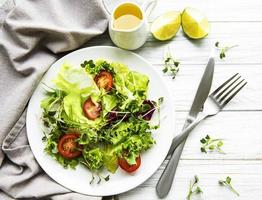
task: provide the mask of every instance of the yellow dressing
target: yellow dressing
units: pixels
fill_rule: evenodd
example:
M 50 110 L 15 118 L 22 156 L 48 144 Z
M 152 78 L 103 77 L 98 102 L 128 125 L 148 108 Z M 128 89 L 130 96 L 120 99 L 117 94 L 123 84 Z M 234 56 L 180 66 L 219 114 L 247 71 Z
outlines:
M 130 14 L 125 14 L 127 15 L 123 15 L 114 20 L 113 27 L 116 29 L 131 29 L 136 27 L 140 24 L 141 20 L 141 19 L 135 16 Z

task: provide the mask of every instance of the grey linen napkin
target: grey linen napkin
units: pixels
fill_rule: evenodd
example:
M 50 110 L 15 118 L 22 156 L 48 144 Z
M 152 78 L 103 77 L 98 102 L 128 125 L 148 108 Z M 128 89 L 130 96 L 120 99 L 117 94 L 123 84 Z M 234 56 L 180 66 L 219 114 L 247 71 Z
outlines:
M 80 47 L 93 37 L 102 33 L 106 30 L 108 22 L 108 17 L 104 8 L 100 0 L 18 0 L 16 6 L 13 1 L 7 1 L 0 9 L 0 142 L 1 146 L 0 153 L 0 200 L 13 199 L 52 199 L 56 200 L 83 199 L 101 199 L 99 198 L 86 196 L 72 192 L 58 184 L 45 174 L 36 161 L 32 153 L 28 144 L 25 126 L 26 106 L 31 95 L 43 75 L 48 69 L 51 64 L 64 53 Z

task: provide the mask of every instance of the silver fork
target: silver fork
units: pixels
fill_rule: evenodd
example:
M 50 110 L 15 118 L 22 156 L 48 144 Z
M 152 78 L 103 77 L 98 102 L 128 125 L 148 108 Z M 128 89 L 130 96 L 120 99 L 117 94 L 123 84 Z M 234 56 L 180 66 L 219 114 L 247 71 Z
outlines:
M 199 114 L 197 118 L 185 129 L 184 129 L 182 133 L 175 137 L 174 149 L 182 142 L 187 138 L 193 128 L 202 120 L 208 117 L 213 116 L 220 112 L 237 93 L 248 83 L 237 73 L 226 81 L 220 86 L 212 93 L 208 97 L 204 105 L 203 112 Z M 170 159 L 156 186 L 156 190 L 159 197 L 162 198 L 166 196 L 171 188 L 174 176 L 179 159 L 174 153 Z

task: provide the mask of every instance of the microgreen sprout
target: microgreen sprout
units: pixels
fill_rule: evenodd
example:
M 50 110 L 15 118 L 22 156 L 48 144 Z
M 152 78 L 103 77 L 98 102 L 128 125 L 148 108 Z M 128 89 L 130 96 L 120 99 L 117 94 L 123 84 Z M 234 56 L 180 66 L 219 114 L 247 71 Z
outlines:
M 196 175 L 195 175 L 193 180 L 190 181 L 189 189 L 188 194 L 186 198 L 187 200 L 191 200 L 192 195 L 196 194 L 200 194 L 203 193 L 202 189 L 198 186 L 199 180 L 198 176 Z
M 220 180 L 218 181 L 219 185 L 227 187 L 229 189 L 238 196 L 240 196 L 240 195 L 233 187 L 231 183 L 231 179 L 232 181 L 231 177 L 227 176 L 225 180 Z
M 225 154 L 222 150 L 221 148 L 223 145 L 224 144 L 222 139 L 213 139 L 208 135 L 205 136 L 205 137 L 200 140 L 200 141 L 202 145 L 200 149 L 202 151 L 200 152 L 207 153 L 207 151 L 215 151 L 215 150 L 219 152 L 220 153 Z
M 163 73 L 167 74 L 167 73 L 171 75 L 174 80 L 179 70 L 179 66 L 180 62 L 178 60 L 174 59 L 171 53 L 170 47 L 168 45 L 167 49 L 164 54 L 164 67 L 162 71 L 163 71 Z
M 218 41 L 215 43 L 215 47 L 219 50 L 220 50 L 220 54 L 219 55 L 220 59 L 222 59 L 226 57 L 226 52 L 231 49 L 238 46 L 239 45 L 224 46 L 220 46 L 220 44 Z
M 110 177 L 110 175 L 108 175 L 105 177 L 98 173 L 96 174 L 94 175 L 92 172 L 92 178 L 90 182 L 89 181 L 90 186 L 94 181 L 95 179 L 95 175 L 98 177 L 98 180 L 96 184 L 99 184 L 102 180 L 103 179 L 105 181 L 109 181 Z

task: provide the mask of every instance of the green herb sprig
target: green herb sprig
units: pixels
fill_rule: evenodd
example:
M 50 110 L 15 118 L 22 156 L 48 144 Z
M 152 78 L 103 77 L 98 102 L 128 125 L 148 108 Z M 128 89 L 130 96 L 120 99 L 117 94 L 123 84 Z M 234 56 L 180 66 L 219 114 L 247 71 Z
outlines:
M 101 61 L 98 63 L 97 61 L 97 63 L 92 60 L 85 60 L 84 62 L 80 64 L 81 67 L 86 69 L 87 72 L 93 75 L 100 73 L 102 71 L 107 71 L 111 73 L 111 74 L 115 74 L 113 67 L 111 66 L 109 62 L 105 61 Z
M 226 57 L 226 52 L 231 49 L 238 46 L 239 45 L 224 46 L 220 46 L 220 44 L 218 41 L 215 43 L 215 47 L 219 50 L 220 50 L 220 54 L 219 55 L 220 59 L 222 59 Z
M 186 198 L 187 200 L 191 200 L 192 195 L 196 194 L 200 194 L 203 193 L 202 189 L 198 186 L 199 180 L 198 176 L 196 175 L 195 175 L 193 180 L 191 181 L 190 182 L 188 194 Z
M 94 177 L 97 176 L 98 178 L 98 180 L 96 184 L 99 184 L 102 180 L 102 179 L 107 182 L 108 181 L 110 180 L 110 175 L 108 175 L 105 177 L 98 173 L 96 174 L 92 173 L 92 178 L 90 182 L 89 183 L 90 185 L 94 182 L 96 178 Z
M 238 196 L 240 196 L 240 195 L 233 187 L 231 183 L 231 179 L 232 181 L 231 177 L 227 176 L 225 180 L 220 180 L 218 181 L 219 185 L 227 187 L 229 189 Z
M 224 144 L 222 139 L 213 139 L 208 135 L 205 136 L 205 137 L 200 140 L 201 144 L 202 144 L 201 149 L 200 147 L 201 152 L 206 153 L 209 151 L 215 151 L 215 150 L 219 152 L 220 153 L 225 154 L 222 150 L 221 148 L 223 145 Z
M 167 74 L 167 73 L 171 75 L 174 80 L 179 70 L 179 66 L 180 62 L 178 60 L 174 59 L 171 53 L 170 47 L 168 47 L 164 55 L 164 67 L 162 71 L 163 71 L 163 73 Z

